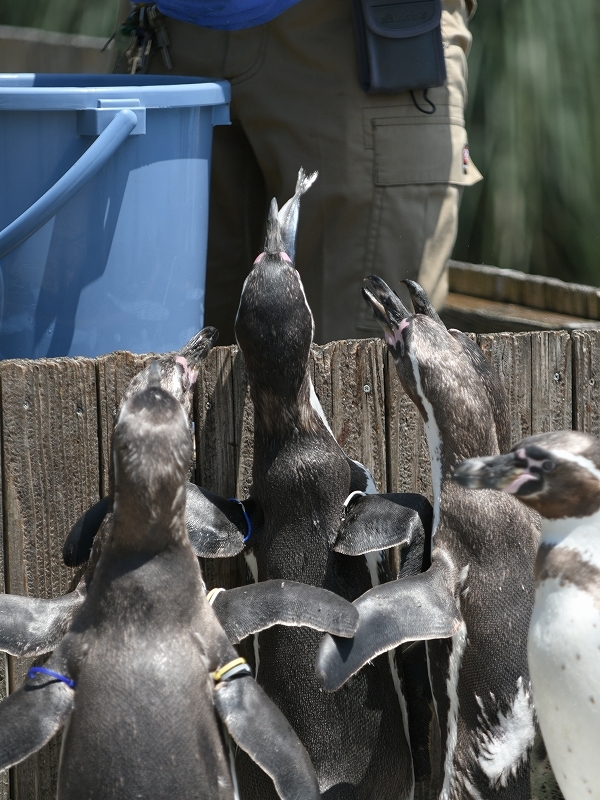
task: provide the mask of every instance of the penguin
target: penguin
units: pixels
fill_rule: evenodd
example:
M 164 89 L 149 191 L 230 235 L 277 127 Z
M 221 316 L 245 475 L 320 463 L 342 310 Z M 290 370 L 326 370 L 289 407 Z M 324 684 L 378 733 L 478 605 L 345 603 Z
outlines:
M 452 469 L 466 457 L 498 452 L 498 436 L 490 393 L 494 391 L 498 408 L 504 401 L 498 377 L 481 361 L 478 370 L 461 337 L 427 314 L 411 314 L 382 280 L 373 275 L 363 293 L 381 325 L 402 384 L 423 417 L 430 452 L 434 501 L 431 565 L 426 571 L 370 590 L 355 602 L 361 618 L 354 638 L 345 642 L 327 634 L 321 643 L 317 660 L 317 674 L 325 691 L 337 690 L 376 655 L 409 641 L 426 641 L 431 686 L 440 730 L 441 764 L 435 795 L 439 800 L 513 800 L 530 797 L 529 763 L 536 730 L 526 653 L 526 634 L 533 603 L 533 569 L 539 534 L 533 517 L 511 497 L 489 491 L 477 498 L 451 481 Z M 486 368 L 486 380 L 482 380 L 480 369 Z
M 314 325 L 299 274 L 293 262 L 296 216 L 283 211 L 291 206 L 297 210 L 301 195 L 315 179 L 300 170 L 295 196 L 279 211 L 275 200 L 270 204 L 265 251 L 258 256 L 245 282 L 235 323 L 236 338 L 245 360 L 254 412 L 254 453 L 251 498 L 258 517 L 247 547 L 247 556 L 256 582 L 285 578 L 328 589 L 353 601 L 379 580 L 390 578 L 387 560 L 381 549 L 400 543 L 423 542 L 427 500 L 414 495 L 375 498 L 374 503 L 385 503 L 396 524 L 393 531 L 353 519 L 353 502 L 359 498 L 370 501 L 374 487 L 365 468 L 348 458 L 335 440 L 315 394 L 308 368 Z M 316 680 L 314 663 L 320 636 L 312 630 L 278 626 L 262 632 L 255 640 L 256 679 L 288 719 L 306 747 L 317 774 L 322 798 L 329 800 L 402 800 L 413 796 L 414 782 L 402 679 L 392 658 L 376 658 L 337 695 L 324 693 Z M 258 771 L 241 753 L 235 764 L 243 780 L 242 800 L 269 800 L 275 796 Z
M 38 749 L 65 725 L 58 778 L 58 800 L 114 800 L 192 798 L 207 800 L 234 800 L 235 794 L 221 722 L 228 736 L 267 774 L 279 798 L 317 800 L 320 791 L 308 755 L 287 720 L 252 679 L 248 665 L 238 657 L 208 603 L 199 565 L 190 543 L 185 524 L 186 478 L 191 452 L 188 421 L 182 405 L 157 382 L 126 399 L 113 434 L 114 498 L 112 535 L 105 545 L 85 601 L 47 665 L 30 669 L 26 684 L 0 704 L 0 767 L 7 768 Z
M 18 657 L 34 657 L 53 651 L 66 632 L 74 616 L 82 606 L 103 545 L 111 530 L 112 508 L 112 485 L 109 494 L 82 514 L 71 529 L 63 546 L 63 558 L 67 566 L 87 565 L 79 575 L 72 591 L 58 598 L 43 599 L 0 593 L 0 650 Z M 168 387 L 181 403 L 188 414 L 191 410 L 193 388 L 201 361 L 207 356 L 218 338 L 218 329 L 208 326 L 197 333 L 177 352 L 166 354 L 151 363 L 132 379 L 121 400 L 120 409 L 128 397 L 159 379 L 164 389 Z M 232 549 L 242 550 L 243 538 L 236 528 Z M 201 538 L 201 533 L 191 525 L 192 534 Z M 113 480 L 111 463 L 109 471 L 109 482 Z M 239 526 L 243 525 L 243 517 L 236 518 Z M 192 502 L 197 495 L 191 490 Z M 233 513 L 240 514 L 234 508 Z
M 547 751 L 558 783 L 566 800 L 600 797 L 600 763 L 597 755 L 600 738 L 600 441 L 594 436 L 578 431 L 559 431 L 531 436 L 519 441 L 507 455 L 469 459 L 456 467 L 453 478 L 459 486 L 486 490 L 495 489 L 512 496 L 542 516 L 542 533 L 535 566 L 535 601 L 528 636 L 528 656 L 534 702 Z
M 19 657 L 36 657 L 53 651 L 58 645 L 85 599 L 104 546 L 112 534 L 112 489 L 109 495 L 83 514 L 68 535 L 63 551 L 67 564 L 73 566 L 85 563 L 84 569 L 71 592 L 57 598 L 45 599 L 0 593 L 0 650 Z M 212 598 L 213 609 L 235 645 L 245 637 L 276 624 L 297 624 L 350 637 L 358 625 L 358 613 L 348 602 L 328 591 L 287 581 L 273 581 L 266 585 L 221 593 Z M 193 550 L 198 557 L 213 558 L 235 555 L 242 551 L 247 533 L 247 513 L 240 503 L 223 498 L 186 481 L 186 525 Z M 218 334 L 215 328 L 206 328 L 189 341 L 178 353 L 168 354 L 152 362 L 132 379 L 121 400 L 120 407 L 133 395 L 151 385 L 160 384 L 180 401 L 188 417 L 191 410 L 193 388 L 200 364 L 216 341 Z
M 157 367 L 160 373 L 161 386 L 172 393 L 181 403 L 189 418 L 191 414 L 194 387 L 199 371 L 200 365 L 214 346 L 218 338 L 218 329 L 208 326 L 197 333 L 178 351 L 166 354 L 153 361 L 132 378 L 120 401 L 118 411 L 129 397 L 147 387 Z M 94 538 L 101 526 L 105 516 L 112 509 L 112 474 L 109 468 L 109 494 L 81 515 L 69 532 L 63 546 L 63 562 L 70 567 L 80 566 L 89 559 Z M 197 494 L 188 484 L 192 504 L 197 498 Z M 191 524 L 192 537 L 196 531 Z

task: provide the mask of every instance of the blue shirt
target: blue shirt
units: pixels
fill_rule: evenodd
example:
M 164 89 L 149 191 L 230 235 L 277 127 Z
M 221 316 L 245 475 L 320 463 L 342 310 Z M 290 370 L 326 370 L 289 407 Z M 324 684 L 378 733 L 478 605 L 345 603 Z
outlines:
M 268 22 L 300 0 L 158 0 L 158 10 L 167 16 L 204 27 L 225 30 L 235 30 L 253 27 Z

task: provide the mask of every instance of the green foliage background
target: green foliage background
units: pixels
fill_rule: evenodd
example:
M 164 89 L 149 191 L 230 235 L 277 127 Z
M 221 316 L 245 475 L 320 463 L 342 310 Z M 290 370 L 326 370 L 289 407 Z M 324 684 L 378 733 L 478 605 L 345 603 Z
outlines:
M 486 180 L 465 191 L 461 210 L 459 234 L 454 256 L 463 260 L 528 271 L 596 285 L 600 283 L 600 4 L 596 0 L 482 0 L 470 25 L 475 39 L 469 59 L 469 104 L 467 115 L 471 154 Z M 119 0 L 0 0 L 0 23 L 103 36 L 109 36 L 115 25 Z
M 120 0 L 0 0 L 0 24 L 44 29 L 54 31 L 83 34 L 95 36 L 110 36 L 115 26 Z
M 466 261 L 480 262 L 597 285 L 600 281 L 600 7 L 597 0 L 481 0 L 471 26 L 475 40 L 469 58 L 469 103 L 467 119 L 472 156 L 486 180 L 464 192 L 459 235 L 454 256 Z

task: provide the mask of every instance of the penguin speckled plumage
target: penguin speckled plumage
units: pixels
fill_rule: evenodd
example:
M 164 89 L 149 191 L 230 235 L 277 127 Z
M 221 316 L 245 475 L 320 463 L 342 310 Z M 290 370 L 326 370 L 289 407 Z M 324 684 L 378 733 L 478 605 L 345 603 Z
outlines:
M 521 441 L 506 455 L 468 460 L 456 467 L 453 479 L 465 487 L 495 489 L 511 494 L 542 515 L 542 534 L 535 567 L 536 596 L 528 637 L 528 655 L 534 701 L 545 743 L 556 778 L 566 800 L 600 797 L 600 761 L 598 757 L 600 738 L 600 440 L 588 434 L 574 431 L 560 431 L 531 436 Z
M 70 531 L 63 547 L 63 557 L 67 566 L 77 566 L 88 562 L 74 590 L 57 598 L 45 599 L 0 593 L 0 650 L 19 657 L 34 657 L 51 651 L 57 646 L 84 600 L 104 543 L 111 530 L 112 510 L 112 463 L 109 472 L 110 487 L 109 494 L 81 515 Z M 193 385 L 197 377 L 199 365 L 214 345 L 219 333 L 214 327 L 205 327 L 177 352 L 167 354 L 152 362 L 132 379 L 119 406 L 136 391 L 158 383 L 169 390 L 181 403 L 187 413 L 191 409 Z M 238 552 L 243 548 L 243 537 L 236 528 L 235 535 L 240 542 L 234 542 Z M 243 517 L 238 509 L 239 525 L 243 525 Z
M 180 403 L 158 385 L 127 398 L 114 431 L 115 494 L 112 536 L 105 545 L 87 597 L 68 632 L 44 668 L 32 672 L 23 686 L 0 704 L 0 767 L 6 768 L 38 749 L 66 723 L 58 780 L 58 800 L 115 800 L 189 798 L 208 800 L 235 800 L 225 744 L 215 710 L 235 743 L 246 751 L 271 776 L 279 796 L 291 800 L 318 799 L 318 785 L 308 755 L 287 721 L 256 684 L 225 635 L 207 601 L 199 565 L 191 547 L 185 525 L 185 484 L 191 449 L 187 417 Z
M 87 561 L 85 569 L 74 590 L 63 596 L 45 599 L 0 593 L 0 650 L 19 657 L 39 656 L 55 649 L 84 601 L 104 546 L 112 533 L 112 488 L 110 495 L 84 513 L 72 529 L 63 548 L 69 564 Z M 359 615 L 351 605 L 327 591 L 288 582 L 276 581 L 258 588 L 250 587 L 245 591 L 231 590 L 214 598 L 213 608 L 234 645 L 245 636 L 275 624 L 290 624 L 290 619 L 318 630 L 350 637 L 356 628 Z M 238 554 L 243 548 L 246 522 L 241 505 L 186 482 L 186 528 L 196 556 L 212 558 Z M 137 391 L 153 386 L 169 390 L 181 403 L 187 414 L 191 408 L 193 387 L 201 360 L 207 356 L 219 333 L 211 327 L 202 330 L 177 353 L 168 354 L 152 362 L 133 378 L 123 396 L 120 406 Z
M 426 640 L 432 690 L 440 727 L 442 757 L 441 772 L 436 796 L 441 800 L 529 798 L 529 758 L 536 732 L 526 657 L 526 633 L 533 602 L 533 567 L 539 534 L 527 510 L 510 498 L 489 492 L 476 499 L 449 480 L 454 466 L 466 456 L 499 451 L 496 419 L 488 393 L 495 391 L 497 404 L 503 403 L 500 382 L 482 361 L 477 369 L 472 356 L 466 350 L 463 335 L 456 335 L 430 316 L 411 314 L 383 281 L 373 276 L 363 294 L 382 326 L 402 384 L 424 419 L 430 452 L 434 500 L 431 567 L 421 575 L 405 578 L 369 591 L 355 603 L 361 618 L 355 638 L 347 643 L 325 636 L 316 666 L 327 689 L 336 689 L 374 655 L 406 641 Z M 485 382 L 479 369 L 488 369 Z
M 400 494 L 389 504 L 409 531 L 397 530 L 393 538 L 385 531 L 362 527 L 349 510 L 347 524 L 339 526 L 344 502 L 353 493 L 367 490 L 367 470 L 346 457 L 330 431 L 312 385 L 308 365 L 314 325 L 301 280 L 283 243 L 295 240 L 295 229 L 282 231 L 276 201 L 271 202 L 266 245 L 245 282 L 235 325 L 237 341 L 244 355 L 254 410 L 254 452 L 252 498 L 262 514 L 249 543 L 251 567 L 258 582 L 281 577 L 327 588 L 352 601 L 373 585 L 366 558 L 355 557 L 424 534 L 418 508 L 400 506 Z M 307 748 L 318 777 L 323 799 L 332 800 L 399 800 L 413 796 L 413 777 L 402 686 L 387 657 L 376 659 L 338 695 L 323 693 L 316 679 L 314 664 L 319 638 L 314 632 L 295 628 L 271 628 L 256 639 L 257 680 L 284 713 Z M 269 800 L 273 793 L 243 756 L 238 761 L 238 772 L 244 779 L 243 800 Z M 385 570 L 386 557 L 374 555 L 375 570 Z M 298 198 L 307 183 L 301 170 L 296 191 Z

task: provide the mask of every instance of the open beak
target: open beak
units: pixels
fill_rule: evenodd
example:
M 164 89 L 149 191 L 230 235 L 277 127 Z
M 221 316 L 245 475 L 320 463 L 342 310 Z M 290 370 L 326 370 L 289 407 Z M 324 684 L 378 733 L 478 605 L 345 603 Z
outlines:
M 522 485 L 531 480 L 536 480 L 537 476 L 530 472 L 529 464 L 515 452 L 503 455 L 481 458 L 471 458 L 458 465 L 455 469 L 452 478 L 457 484 L 465 488 L 482 489 L 493 489 L 512 494 L 516 493 Z
M 397 296 L 381 278 L 373 275 L 365 279 L 371 286 L 365 285 L 362 290 L 363 296 L 372 309 L 374 316 L 384 330 L 385 339 L 389 346 L 394 348 L 400 345 L 401 354 L 404 354 L 405 344 L 402 331 L 409 326 L 409 318 L 413 317 Z
M 409 292 L 414 309 L 416 314 L 421 314 L 429 317 L 445 327 L 441 319 L 437 313 L 428 296 L 422 287 L 416 282 L 406 278 L 403 282 L 406 286 Z

